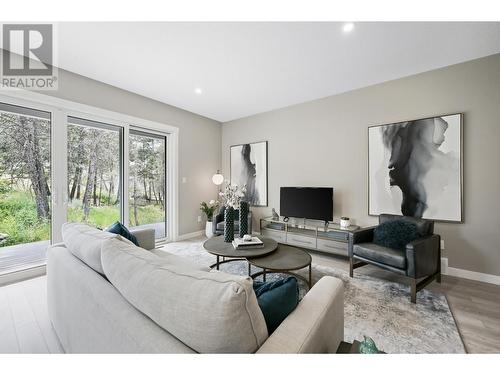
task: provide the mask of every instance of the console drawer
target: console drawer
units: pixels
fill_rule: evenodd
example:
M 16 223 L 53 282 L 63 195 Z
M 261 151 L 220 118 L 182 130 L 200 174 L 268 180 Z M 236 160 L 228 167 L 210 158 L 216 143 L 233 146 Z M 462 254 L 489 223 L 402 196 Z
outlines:
M 334 241 L 321 239 L 317 239 L 317 249 L 325 252 L 347 256 L 348 254 L 348 244 L 344 242 Z
M 316 238 L 312 237 L 310 237 L 294 234 L 288 233 L 287 235 L 286 242 L 291 245 L 298 246 L 296 247 L 301 247 L 316 248 Z
M 286 233 L 283 231 L 276 231 L 264 229 L 261 229 L 261 235 L 275 240 L 276 241 L 281 243 L 285 243 L 286 241 Z

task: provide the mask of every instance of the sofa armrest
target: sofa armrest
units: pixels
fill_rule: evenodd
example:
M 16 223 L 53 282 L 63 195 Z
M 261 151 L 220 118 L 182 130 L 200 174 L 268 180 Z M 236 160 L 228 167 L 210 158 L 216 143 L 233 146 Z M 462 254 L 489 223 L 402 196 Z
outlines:
M 349 257 L 352 257 L 353 245 L 359 243 L 373 242 L 373 233 L 376 226 L 371 226 L 373 227 L 362 228 L 358 230 L 349 233 L 349 244 L 348 249 Z
M 131 229 L 130 231 L 136 238 L 140 247 L 147 250 L 151 250 L 155 248 L 156 247 L 155 240 L 155 229 L 151 228 L 151 229 L 147 228 L 149 229 Z
M 344 288 L 342 280 L 329 276 L 323 276 L 304 297 L 297 307 L 281 324 L 264 343 L 256 353 L 335 353 L 344 336 Z
M 436 273 L 440 268 L 441 257 L 440 252 L 440 236 L 434 233 L 433 235 L 427 236 L 411 242 L 406 245 L 407 275 L 414 278 L 421 278 Z

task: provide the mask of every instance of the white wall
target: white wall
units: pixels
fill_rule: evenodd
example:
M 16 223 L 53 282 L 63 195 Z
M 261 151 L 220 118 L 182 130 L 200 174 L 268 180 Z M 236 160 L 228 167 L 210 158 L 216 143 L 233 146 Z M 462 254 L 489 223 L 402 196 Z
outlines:
M 367 127 L 373 125 L 459 112 L 464 112 L 464 178 L 465 224 L 437 224 L 436 231 L 444 237 L 449 266 L 500 276 L 500 54 L 485 58 L 297 105 L 225 123 L 222 127 L 222 158 L 224 175 L 229 176 L 229 145 L 265 140 L 269 140 L 269 208 L 253 208 L 256 218 L 269 215 L 273 206 L 279 211 L 279 186 L 334 186 L 334 213 L 337 218 L 342 215 L 352 217 L 359 225 L 373 225 L 377 219 L 367 215 Z

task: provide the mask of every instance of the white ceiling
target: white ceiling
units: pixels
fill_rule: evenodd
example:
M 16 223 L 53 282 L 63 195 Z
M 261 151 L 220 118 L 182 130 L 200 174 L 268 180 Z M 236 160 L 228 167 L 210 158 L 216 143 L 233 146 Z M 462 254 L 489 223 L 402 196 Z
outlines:
M 356 23 L 353 33 L 343 34 L 341 23 L 59 23 L 59 67 L 205 116 L 223 122 L 347 91 L 500 52 L 500 23 Z M 194 93 L 196 86 L 203 90 L 202 96 Z

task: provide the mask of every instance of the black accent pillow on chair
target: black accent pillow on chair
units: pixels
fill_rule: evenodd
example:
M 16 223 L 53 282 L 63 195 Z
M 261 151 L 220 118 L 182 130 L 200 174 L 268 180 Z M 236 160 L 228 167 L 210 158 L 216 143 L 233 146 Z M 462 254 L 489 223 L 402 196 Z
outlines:
M 373 243 L 377 244 L 377 245 L 400 250 L 405 250 L 407 244 L 421 237 L 416 224 L 403 220 L 392 220 L 379 224 L 374 230 Z

